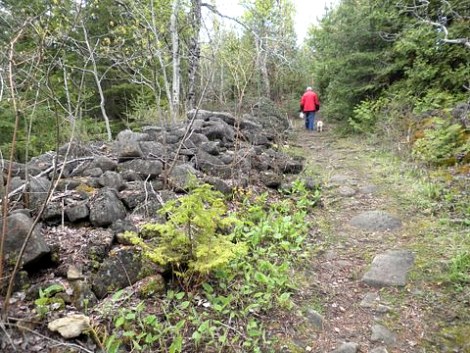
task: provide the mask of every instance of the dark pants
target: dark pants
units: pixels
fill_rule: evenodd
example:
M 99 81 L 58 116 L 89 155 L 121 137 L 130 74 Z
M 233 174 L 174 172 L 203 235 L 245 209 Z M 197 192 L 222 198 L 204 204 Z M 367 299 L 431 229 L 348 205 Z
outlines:
M 305 112 L 305 125 L 306 129 L 310 130 L 314 130 L 314 126 L 315 112 L 313 111 L 309 112 Z

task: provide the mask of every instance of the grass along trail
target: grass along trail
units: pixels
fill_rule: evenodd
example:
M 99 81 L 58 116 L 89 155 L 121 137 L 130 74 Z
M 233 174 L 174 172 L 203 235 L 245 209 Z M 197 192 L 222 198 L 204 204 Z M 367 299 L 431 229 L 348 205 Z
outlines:
M 452 217 L 463 218 L 468 208 L 464 201 L 457 205 L 446 204 L 445 193 L 436 193 L 440 186 L 428 180 L 427 174 L 382 150 L 380 146 L 371 144 L 362 137 L 338 138 L 330 129 L 322 133 L 304 131 L 302 121 L 294 121 L 293 150 L 307 159 L 306 174 L 321 182 L 323 190 L 322 207 L 316 209 L 310 220 L 314 225 L 312 235 L 315 245 L 306 267 L 299 274 L 300 297 L 305 294 L 301 310 L 304 317 L 304 325 L 298 325 L 285 347 L 287 352 L 369 352 L 373 353 L 396 352 L 470 352 L 470 291 L 468 285 L 468 271 L 470 267 L 470 240 L 465 222 L 453 222 Z M 447 190 L 448 201 L 452 191 Z

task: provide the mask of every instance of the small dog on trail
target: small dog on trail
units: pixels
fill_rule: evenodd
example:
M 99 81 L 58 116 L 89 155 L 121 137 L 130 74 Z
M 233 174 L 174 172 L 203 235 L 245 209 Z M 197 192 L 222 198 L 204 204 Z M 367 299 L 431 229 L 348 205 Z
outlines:
M 320 120 L 319 119 L 316 123 L 316 131 L 318 132 L 322 132 L 323 130 L 323 122 Z

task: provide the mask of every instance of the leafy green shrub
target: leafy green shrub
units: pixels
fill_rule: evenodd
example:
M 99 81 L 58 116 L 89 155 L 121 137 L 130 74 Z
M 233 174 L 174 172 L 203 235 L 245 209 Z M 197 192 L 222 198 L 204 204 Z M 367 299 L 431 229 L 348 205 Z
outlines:
M 385 98 L 380 98 L 376 100 L 367 100 L 363 101 L 353 109 L 354 114 L 352 118 L 351 116 L 348 121 L 353 130 L 357 132 L 364 133 L 373 131 L 376 123 L 380 115 L 383 108 L 386 107 L 389 102 L 389 100 Z
M 441 109 L 444 107 L 451 107 L 460 101 L 461 97 L 458 95 L 454 94 L 434 88 L 435 89 L 429 89 L 422 98 L 415 98 L 413 113 L 418 114 L 423 113 L 437 109 Z
M 450 124 L 439 118 L 432 118 L 432 125 L 424 131 L 423 137 L 415 141 L 412 151 L 412 155 L 418 160 L 427 163 L 437 165 L 456 163 L 456 156 L 460 154 L 467 155 L 470 151 L 468 139 L 465 135 L 465 131 L 460 124 Z

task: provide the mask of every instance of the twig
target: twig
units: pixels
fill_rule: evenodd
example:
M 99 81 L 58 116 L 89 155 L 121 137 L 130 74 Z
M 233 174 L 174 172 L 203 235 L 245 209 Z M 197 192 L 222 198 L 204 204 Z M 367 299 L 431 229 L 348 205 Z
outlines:
M 17 351 L 16 347 L 14 345 L 13 341 L 12 341 L 10 336 L 6 330 L 4 323 L 0 320 L 0 327 L 8 341 L 11 346 L 15 352 Z

